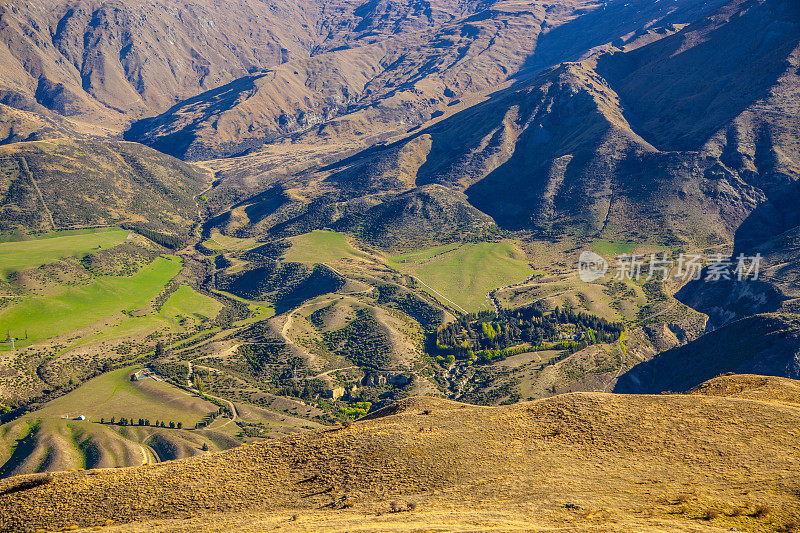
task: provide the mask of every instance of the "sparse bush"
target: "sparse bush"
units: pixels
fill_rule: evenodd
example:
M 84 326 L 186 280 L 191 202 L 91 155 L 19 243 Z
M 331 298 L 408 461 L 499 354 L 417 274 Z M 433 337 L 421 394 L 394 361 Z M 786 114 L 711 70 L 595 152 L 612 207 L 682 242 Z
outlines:
M 761 518 L 767 516 L 771 511 L 770 507 L 762 504 L 757 504 L 754 509 L 749 515 L 754 518 Z
M 713 520 L 719 517 L 719 511 L 712 509 L 706 509 L 701 516 L 702 519 L 708 521 Z
M 680 494 L 674 499 L 673 503 L 678 504 L 680 504 L 688 502 L 690 498 L 690 495 L 686 494 Z

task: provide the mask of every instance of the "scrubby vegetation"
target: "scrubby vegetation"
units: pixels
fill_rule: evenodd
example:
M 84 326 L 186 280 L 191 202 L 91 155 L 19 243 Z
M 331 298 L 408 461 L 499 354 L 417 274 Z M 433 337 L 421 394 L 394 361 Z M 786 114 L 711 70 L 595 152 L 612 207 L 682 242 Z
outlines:
M 372 314 L 367 309 L 358 309 L 356 313 L 356 318 L 343 328 L 333 332 L 323 334 L 324 341 L 330 350 L 347 358 L 359 366 L 373 368 L 382 368 L 389 364 L 390 360 L 389 354 L 392 349 L 391 344 Z
M 444 311 L 428 302 L 416 295 L 395 285 L 383 284 L 377 284 L 378 296 L 377 303 L 382 304 L 387 304 L 391 306 L 396 307 L 404 312 L 422 325 L 426 331 L 435 331 L 442 323 L 444 319 Z
M 148 220 L 145 231 L 150 230 L 154 239 L 161 235 L 187 235 L 197 215 L 195 196 L 206 184 L 208 176 L 200 169 L 143 146 L 130 143 L 68 139 L 46 141 L 0 148 L 0 157 L 8 157 L 9 164 L 0 166 L 0 179 L 9 184 L 0 206 L 0 232 L 65 229 L 116 225 L 122 222 Z M 168 238 L 163 243 L 173 243 Z
M 217 277 L 217 288 L 249 300 L 267 300 L 273 303 L 277 312 L 282 312 L 307 299 L 336 290 L 343 285 L 344 281 L 339 275 L 323 265 L 308 266 L 301 263 L 276 261 L 252 254 L 246 254 L 245 258 L 250 261 L 250 267 L 234 274 L 223 274 Z
M 272 344 L 244 344 L 238 347 L 238 354 L 243 357 L 247 361 L 255 375 L 263 375 L 266 365 L 277 364 L 285 361 L 287 357 L 287 349 L 285 344 L 281 343 L 276 343 Z

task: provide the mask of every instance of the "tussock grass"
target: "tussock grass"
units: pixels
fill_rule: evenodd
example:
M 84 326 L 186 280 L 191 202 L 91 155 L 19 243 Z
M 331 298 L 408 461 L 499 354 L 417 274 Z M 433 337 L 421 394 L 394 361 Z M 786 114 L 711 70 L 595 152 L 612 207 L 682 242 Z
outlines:
M 356 422 L 343 431 L 325 431 L 147 467 L 107 471 L 95 476 L 78 473 L 58 475 L 50 485 L 29 492 L 4 496 L 0 519 L 9 528 L 91 526 L 110 516 L 124 523 L 153 519 L 181 519 L 196 513 L 206 529 L 211 524 L 223 531 L 268 529 L 279 517 L 302 513 L 300 524 L 308 530 L 352 529 L 376 519 L 374 530 L 408 531 L 408 520 L 418 521 L 422 529 L 445 522 L 454 528 L 463 526 L 464 517 L 499 513 L 519 529 L 567 527 L 579 520 L 605 531 L 687 530 L 686 521 L 691 519 L 693 531 L 711 530 L 722 521 L 736 520 L 736 524 L 759 530 L 796 519 L 796 496 L 757 480 L 786 479 L 800 468 L 800 459 L 794 451 L 800 434 L 795 413 L 783 404 L 696 395 L 631 396 L 579 393 L 503 407 L 479 407 L 426 398 L 405 399 L 390 416 Z M 750 515 L 730 518 L 714 510 L 743 506 L 742 487 L 749 488 L 748 501 L 769 501 L 772 511 L 750 505 Z M 401 510 L 422 499 L 426 505 L 412 513 L 391 511 L 391 501 Z M 664 505 L 684 494 L 694 494 L 686 503 Z M 577 513 L 563 507 L 568 502 L 588 511 Z

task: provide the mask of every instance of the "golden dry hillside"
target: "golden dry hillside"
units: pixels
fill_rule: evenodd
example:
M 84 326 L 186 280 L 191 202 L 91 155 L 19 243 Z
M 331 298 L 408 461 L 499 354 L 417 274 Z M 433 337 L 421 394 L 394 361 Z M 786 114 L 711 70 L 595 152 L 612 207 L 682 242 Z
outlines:
M 118 531 L 591 531 L 791 531 L 800 515 L 800 438 L 797 382 L 777 378 L 719 377 L 710 394 L 630 396 L 590 393 L 572 394 L 503 407 L 477 407 L 438 399 L 412 398 L 351 426 L 152 466 L 55 474 L 50 478 L 20 477 L 4 480 L 0 486 L 0 526 L 5 531 L 29 531 L 106 526 Z M 763 391 L 752 399 L 742 392 L 753 387 Z

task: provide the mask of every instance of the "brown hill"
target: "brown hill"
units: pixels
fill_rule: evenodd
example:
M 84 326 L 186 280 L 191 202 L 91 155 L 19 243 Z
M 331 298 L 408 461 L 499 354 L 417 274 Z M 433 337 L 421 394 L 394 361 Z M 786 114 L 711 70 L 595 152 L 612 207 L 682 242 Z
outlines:
M 679 10 L 667 20 L 692 20 L 691 24 L 672 24 L 626 35 L 596 50 L 579 62 L 568 62 L 489 96 L 485 101 L 449 107 L 427 127 L 390 144 L 375 146 L 345 158 L 359 147 L 351 127 L 377 135 L 388 124 L 420 107 L 392 92 L 404 111 L 388 113 L 389 122 L 374 121 L 375 106 L 336 117 L 317 116 L 322 123 L 305 133 L 283 138 L 246 158 L 212 164 L 220 170 L 219 199 L 234 192 L 240 205 L 249 203 L 246 198 L 277 182 L 286 184 L 294 216 L 322 202 L 330 216 L 318 216 L 297 228 L 329 227 L 362 217 L 370 219 L 377 203 L 417 192 L 417 188 L 435 183 L 451 191 L 455 200 L 463 192 L 471 205 L 489 216 L 503 229 L 532 230 L 546 236 L 573 232 L 634 241 L 688 242 L 708 246 L 749 235 L 759 243 L 793 220 L 800 163 L 796 101 L 800 83 L 800 13 L 788 0 L 767 0 L 752 4 L 732 0 L 708 16 L 692 19 L 698 13 Z M 192 147 L 203 143 L 202 137 L 217 133 L 204 118 L 187 130 L 170 130 L 177 123 L 163 114 L 142 140 L 159 143 L 161 126 L 168 128 L 170 142 L 189 139 Z M 634 97 L 638 78 L 660 80 L 682 79 L 682 83 L 648 83 L 649 98 L 662 102 L 646 118 Z M 228 228 L 260 234 L 287 220 L 277 216 L 245 231 L 242 226 Z M 485 17 L 484 25 L 530 15 L 505 11 Z M 277 70 L 268 76 L 273 90 L 263 91 L 262 97 L 282 98 Z M 693 102 L 680 123 L 671 114 L 681 99 Z M 729 89 L 692 97 L 703 82 Z M 566 41 L 568 27 L 578 23 L 579 18 L 551 30 Z M 424 80 L 447 79 L 452 70 L 434 70 Z M 252 138 L 281 134 L 270 127 L 252 132 Z M 238 113 L 236 131 L 245 131 L 248 113 Z M 605 22 L 599 35 L 607 35 L 610 15 L 591 13 Z M 276 122 L 272 104 L 264 103 L 268 120 Z M 379 70 L 378 80 L 403 69 Z M 741 72 L 741 63 L 757 65 L 753 72 Z M 208 109 L 209 100 L 197 100 L 198 109 Z M 296 145 L 300 158 L 286 160 Z M 731 60 L 720 57 L 719 49 L 729 50 Z M 358 93 L 365 104 L 375 99 Z M 230 113 L 221 107 L 217 119 Z M 699 116 L 695 130 L 686 129 Z M 480 227 L 488 219 L 474 218 Z
M 174 155 L 194 159 L 231 156 L 304 131 L 322 142 L 344 142 L 360 138 L 366 145 L 388 135 L 402 133 L 446 112 L 450 106 L 477 93 L 496 90 L 501 84 L 583 54 L 590 48 L 615 40 L 646 25 L 692 21 L 721 2 L 717 1 L 698 6 L 685 0 L 669 7 L 639 0 L 620 12 L 580 0 L 559 3 L 558 8 L 539 1 L 522 3 L 502 0 L 489 2 L 463 2 L 461 17 L 445 21 L 433 11 L 426 25 L 407 24 L 406 12 L 399 7 L 381 15 L 380 27 L 419 28 L 417 32 L 395 30 L 381 39 L 351 40 L 347 31 L 331 39 L 361 43 L 360 48 L 338 49 L 307 59 L 300 59 L 182 102 L 157 118 L 137 123 L 127 135 L 129 139 L 143 142 Z M 389 7 L 394 3 L 369 2 L 354 11 L 375 18 L 377 6 Z M 587 47 L 578 50 L 573 47 L 577 38 Z M 540 54 L 538 44 L 540 38 L 546 42 Z M 576 22 L 585 17 L 593 23 Z
M 0 83 L 5 89 L 36 98 L 39 103 L 59 113 L 119 127 L 129 119 L 165 109 L 177 99 L 197 94 L 199 88 L 217 86 L 251 71 L 277 64 L 293 54 L 306 55 L 313 44 L 313 17 L 308 17 L 296 3 L 283 3 L 281 7 L 264 2 L 243 0 L 235 5 L 206 1 L 183 4 L 176 2 L 22 2 L 6 3 L 0 10 L 3 23 L 0 44 L 3 67 L 0 71 Z
M 19 477 L 2 481 L 0 524 L 8 532 L 102 525 L 109 521 L 132 523 L 120 531 L 202 529 L 252 531 L 278 527 L 285 530 L 408 530 L 412 528 L 475 530 L 664 531 L 781 530 L 797 519 L 797 485 L 792 474 L 799 466 L 797 413 L 796 382 L 773 380 L 770 395 L 759 395 L 757 400 L 715 394 L 634 397 L 598 394 L 574 394 L 498 408 L 484 408 L 425 398 L 408 399 L 379 418 L 355 423 L 352 427 L 316 433 L 287 440 L 245 446 L 222 453 L 138 468 L 57 474 L 49 478 Z
M 266 73 L 253 75 L 183 102 L 157 117 L 135 124 L 126 137 L 180 157 L 197 160 L 235 155 L 291 134 L 319 127 L 320 137 L 340 142 L 351 137 L 379 138 L 424 122 L 462 93 L 484 90 L 507 80 L 511 73 L 518 71 L 534 48 L 543 13 L 541 7 L 532 11 L 521 6 L 514 10 L 492 10 L 437 28 L 433 25 L 422 32 L 399 35 L 352 49 L 336 50 L 307 59 L 289 62 Z M 338 119 L 328 127 L 321 126 L 334 119 Z
M 436 182 L 465 187 L 472 203 L 505 227 L 518 228 L 532 225 L 559 233 L 571 227 L 635 240 L 658 235 L 670 239 L 701 235 L 711 240 L 729 240 L 748 214 L 772 194 L 771 184 L 797 175 L 796 166 L 800 158 L 795 141 L 798 123 L 793 111 L 796 100 L 800 14 L 790 2 L 775 1 L 752 5 L 733 1 L 717 13 L 664 38 L 630 51 L 604 54 L 577 64 L 568 64 L 525 86 L 505 93 L 427 130 L 433 144 L 416 182 Z M 636 88 L 625 85 L 646 75 L 607 74 L 608 64 L 634 65 L 660 79 L 698 80 L 684 85 L 646 84 L 651 93 L 642 102 L 654 100 L 656 90 L 663 90 L 663 109 L 671 113 L 677 101 L 693 101 L 696 108 L 686 110 L 684 122 L 698 121 L 696 141 L 688 151 L 661 150 L 646 140 L 672 129 L 675 135 L 688 129 L 668 115 L 652 118 L 663 131 L 641 129 L 636 107 L 625 101 Z M 698 81 L 716 86 L 730 79 L 743 84 L 740 64 L 746 60 L 771 66 L 755 70 L 761 77 L 751 80 L 748 91 L 713 91 L 714 100 L 692 100 Z M 709 81 L 704 57 L 719 57 L 717 50 L 728 50 L 724 57 L 740 57 L 738 62 L 717 61 L 712 70 L 718 82 Z M 728 164 L 727 155 L 735 153 L 746 163 L 738 167 Z M 669 53 L 685 62 L 675 65 L 665 58 Z M 760 37 L 765 31 L 775 38 L 764 44 Z M 784 155 L 778 158 L 760 156 L 771 151 Z
M 797 381 L 772 377 L 756 375 L 739 375 L 737 376 L 724 376 L 715 378 L 704 383 L 691 390 L 690 394 L 699 394 L 711 396 L 720 396 L 770 402 L 781 402 L 796 406 L 800 404 L 800 391 Z
M 389 36 L 428 30 L 469 12 L 475 1 L 438 0 L 431 2 L 360 2 L 353 0 L 296 0 L 279 4 L 262 0 L 239 0 L 225 3 L 210 0 L 145 2 L 137 0 L 132 2 L 81 0 L 77 2 L 6 2 L 0 9 L 0 90 L 35 101 L 56 113 L 119 129 L 135 119 L 164 111 L 177 102 L 242 77 L 294 59 L 305 58 L 330 50 L 379 42 Z
M 0 204 L 0 230 L 7 232 L 32 230 L 43 231 L 114 225 L 125 223 L 146 226 L 154 231 L 185 235 L 198 216 L 197 195 L 210 184 L 210 177 L 205 171 L 144 146 L 126 142 L 56 139 L 45 141 L 18 143 L 0 147 L 0 169 L 2 197 Z

